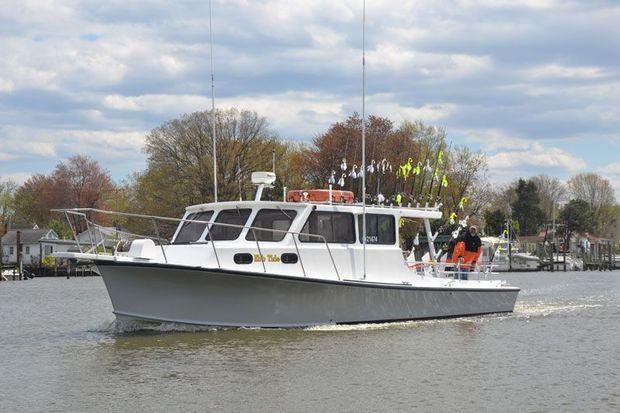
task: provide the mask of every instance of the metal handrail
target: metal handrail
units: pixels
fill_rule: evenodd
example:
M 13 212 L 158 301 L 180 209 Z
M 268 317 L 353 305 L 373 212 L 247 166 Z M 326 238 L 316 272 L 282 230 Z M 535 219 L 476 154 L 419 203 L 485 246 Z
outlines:
M 416 270 L 416 267 L 426 268 L 429 267 L 433 268 L 436 274 L 440 273 L 444 275 L 451 276 L 456 275 L 461 273 L 462 265 L 461 263 L 452 263 L 432 261 L 407 261 L 408 267 L 412 270 Z M 476 264 L 475 271 L 471 271 L 471 267 L 467 268 L 466 270 L 469 274 L 477 276 L 477 279 L 480 280 L 483 274 L 485 280 L 488 279 L 488 275 L 492 273 L 492 269 L 498 265 L 491 263 L 486 264 Z M 456 269 L 454 270 L 446 270 L 447 265 Z
M 219 259 L 216 248 L 215 249 L 215 244 L 211 234 L 211 230 L 210 229 L 211 225 L 207 223 L 206 227 L 207 231 L 207 235 L 209 236 L 216 260 L 218 265 L 218 269 L 221 269 L 221 265 Z
M 313 237 L 322 241 L 326 248 L 330 257 L 336 276 L 339 280 L 341 279 L 333 255 L 325 237 L 321 235 L 289 231 L 264 228 L 242 225 L 212 222 L 201 220 L 177 218 L 165 217 L 150 215 L 119 212 L 102 210 L 94 208 L 70 208 L 66 209 L 51 209 L 52 212 L 59 212 L 80 216 L 86 221 L 87 225 L 91 224 L 99 226 L 88 219 L 85 212 L 94 212 L 109 215 L 123 216 L 144 219 L 157 220 L 180 223 L 186 222 L 206 224 L 207 234 L 212 244 L 218 267 L 221 268 L 221 266 L 213 238 L 211 234 L 211 226 L 215 225 L 234 228 L 251 229 L 253 233 L 261 259 L 264 271 L 266 273 L 266 268 L 257 238 L 255 234 L 255 230 L 271 232 L 271 233 L 290 234 L 292 236 L 299 259 L 300 265 L 305 277 L 306 274 L 295 238 L 301 235 L 308 237 Z M 144 237 L 144 235 L 134 234 L 124 231 L 117 232 L 140 237 Z M 73 233 L 79 248 L 81 249 L 71 222 L 69 221 Z

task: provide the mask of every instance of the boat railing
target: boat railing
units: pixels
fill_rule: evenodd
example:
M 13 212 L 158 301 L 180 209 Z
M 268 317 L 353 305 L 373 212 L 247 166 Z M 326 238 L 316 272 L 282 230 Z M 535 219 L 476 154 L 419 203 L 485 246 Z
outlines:
M 474 267 L 467 264 L 439 262 L 435 261 L 408 261 L 407 264 L 410 269 L 421 275 L 425 275 L 443 278 L 453 278 L 457 280 L 464 277 L 468 277 L 465 279 L 484 280 L 489 279 L 489 275 L 494 274 L 492 271 L 495 265 L 491 263 L 485 264 L 476 264 Z
M 422 206 L 418 201 L 415 205 L 411 205 L 411 202 L 405 205 L 401 204 L 393 205 L 395 204 L 386 204 L 366 203 L 365 206 L 370 208 L 395 209 L 413 210 L 422 211 L 430 211 L 432 212 L 440 210 L 443 204 L 439 203 L 432 204 L 426 203 Z M 341 202 L 317 201 L 303 201 L 306 203 L 313 205 L 327 205 L 347 207 L 362 207 L 364 204 L 360 202 L 353 202 L 349 203 Z
M 216 226 L 251 230 L 264 272 L 267 272 L 265 261 L 259 242 L 256 231 L 284 234 L 284 238 L 287 234 L 291 235 L 303 275 L 307 276 L 306 269 L 298 245 L 299 237 L 314 238 L 324 245 L 329 256 L 336 276 L 340 280 L 341 278 L 333 254 L 325 237 L 321 235 L 243 225 L 211 222 L 202 220 L 165 217 L 160 216 L 112 211 L 103 210 L 94 208 L 70 208 L 66 209 L 51 209 L 52 212 L 63 213 L 70 227 L 80 253 L 101 253 L 108 255 L 104 234 L 110 230 L 88 218 L 88 213 L 92 213 L 148 220 L 152 222 L 156 237 L 141 234 L 137 234 L 122 230 L 114 230 L 114 233 L 129 238 L 151 239 L 160 247 L 164 261 L 168 263 L 164 245 L 170 241 L 160 236 L 158 221 L 178 224 L 187 222 L 197 224 L 204 224 L 207 231 L 207 238 L 210 242 L 217 263 L 218 269 L 222 268 L 217 248 L 212 236 L 212 227 Z M 89 243 L 85 243 L 84 248 L 80 242 L 77 231 L 77 225 L 70 219 L 74 217 L 83 220 L 86 225 L 86 231 Z M 124 240 L 121 237 L 115 248 L 111 248 L 109 255 L 116 255 L 120 242 Z M 85 247 L 90 244 L 90 248 Z

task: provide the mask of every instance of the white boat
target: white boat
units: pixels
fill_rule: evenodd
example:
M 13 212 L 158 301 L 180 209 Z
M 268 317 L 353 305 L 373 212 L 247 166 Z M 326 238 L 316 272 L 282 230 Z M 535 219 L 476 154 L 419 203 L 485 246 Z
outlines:
M 510 257 L 508 251 L 508 241 L 503 237 L 482 237 L 483 249 L 483 253 L 481 259 L 484 264 L 491 265 L 494 271 L 504 272 L 511 271 L 538 271 L 541 260 L 535 255 L 525 252 L 520 252 L 515 243 L 512 243 Z
M 120 243 L 114 251 L 103 252 L 101 246 L 80 246 L 82 252 L 56 252 L 57 257 L 91 261 L 97 266 L 106 285 L 116 316 L 120 318 L 230 327 L 300 327 L 329 324 L 361 323 L 463 316 L 513 311 L 519 288 L 507 285 L 504 281 L 486 279 L 488 272 L 471 273 L 470 280 L 458 280 L 440 264 L 429 263 L 408 266 L 399 247 L 399 219 L 406 218 L 422 220 L 430 230 L 430 220 L 442 218 L 438 208 L 402 208 L 365 205 L 367 228 L 366 246 L 361 239 L 364 205 L 354 204 L 261 201 L 260 188 L 256 200 L 201 204 L 188 207 L 182 219 L 142 216 L 138 217 L 179 223 L 170 244 L 147 238 Z M 86 219 L 86 212 L 95 211 L 101 214 L 117 213 L 88 209 L 69 209 L 62 212 Z M 99 226 L 87 220 L 89 230 L 97 231 Z

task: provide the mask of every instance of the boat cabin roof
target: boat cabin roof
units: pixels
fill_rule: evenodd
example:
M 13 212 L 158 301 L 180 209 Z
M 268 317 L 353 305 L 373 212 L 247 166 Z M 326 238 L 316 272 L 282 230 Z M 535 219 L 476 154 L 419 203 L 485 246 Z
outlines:
M 231 201 L 193 205 L 186 208 L 186 213 L 193 213 L 210 210 L 216 210 L 236 208 L 277 208 L 296 209 L 300 210 L 311 208 L 324 211 L 347 212 L 358 214 L 363 214 L 363 204 L 325 203 L 291 202 L 273 201 L 261 201 L 249 200 L 247 201 Z M 372 205 L 366 205 L 365 209 L 367 214 L 388 214 L 397 217 L 427 219 L 440 219 L 442 214 L 437 207 L 419 208 L 388 206 Z

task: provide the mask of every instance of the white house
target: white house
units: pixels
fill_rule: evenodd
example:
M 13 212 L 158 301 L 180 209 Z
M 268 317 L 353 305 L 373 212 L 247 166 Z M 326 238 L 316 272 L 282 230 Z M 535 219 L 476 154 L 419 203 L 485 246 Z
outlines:
M 1 238 L 2 252 L 2 262 L 5 264 L 17 264 L 17 231 L 21 233 L 20 238 L 20 242 L 22 246 L 22 261 L 23 265 L 38 265 L 41 259 L 51 254 L 56 251 L 56 246 L 53 242 L 59 239 L 58 233 L 51 229 L 28 229 L 10 230 Z

